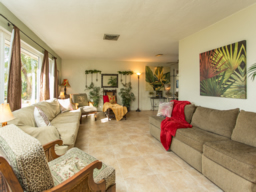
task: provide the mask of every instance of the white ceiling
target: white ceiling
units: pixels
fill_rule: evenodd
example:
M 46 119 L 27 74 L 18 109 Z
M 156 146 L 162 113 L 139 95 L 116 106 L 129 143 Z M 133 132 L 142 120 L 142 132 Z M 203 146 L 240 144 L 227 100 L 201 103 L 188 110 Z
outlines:
M 200 30 L 252 4 L 256 2 L 256 0 L 0 0 L 3 4 L 44 41 L 63 59 L 103 59 L 129 61 L 162 62 L 178 61 L 178 41 L 183 38 Z M 116 34 L 120 34 L 119 41 L 109 41 L 103 40 L 104 33 Z M 162 57 L 154 57 L 159 53 L 164 54 Z

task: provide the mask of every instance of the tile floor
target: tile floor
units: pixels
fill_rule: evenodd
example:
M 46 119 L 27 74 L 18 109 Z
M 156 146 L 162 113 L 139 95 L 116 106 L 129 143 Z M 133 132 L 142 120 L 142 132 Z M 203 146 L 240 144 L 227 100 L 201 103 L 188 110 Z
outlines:
M 118 121 L 114 120 L 107 121 L 103 113 L 99 113 L 97 122 L 96 120 L 95 122 L 93 116 L 85 117 L 83 119 L 83 123 L 80 127 L 77 139 L 76 146 L 107 164 L 115 168 L 116 174 L 117 192 L 202 192 L 216 192 L 223 191 L 194 169 L 172 152 L 166 152 L 160 142 L 150 135 L 148 123 L 149 116 L 157 114 L 156 112 L 150 111 L 144 111 L 142 112 L 130 112 L 127 116 L 127 120 Z

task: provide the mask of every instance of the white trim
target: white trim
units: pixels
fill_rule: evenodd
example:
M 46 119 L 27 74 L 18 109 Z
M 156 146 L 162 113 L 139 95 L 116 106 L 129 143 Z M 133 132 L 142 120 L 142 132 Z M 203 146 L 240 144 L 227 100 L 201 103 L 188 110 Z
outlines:
M 4 35 L 1 31 L 0 34 L 0 72 L 1 70 L 0 77 L 0 103 L 4 103 L 4 72 L 3 74 L 4 70 L 4 42 L 3 44 L 4 40 L 5 42 Z

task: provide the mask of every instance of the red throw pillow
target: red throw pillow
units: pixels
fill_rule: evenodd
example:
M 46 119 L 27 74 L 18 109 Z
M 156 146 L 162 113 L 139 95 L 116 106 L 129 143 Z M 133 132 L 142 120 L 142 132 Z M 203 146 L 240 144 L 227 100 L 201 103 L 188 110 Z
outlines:
M 109 102 L 109 98 L 108 95 L 103 95 L 103 101 L 104 103 Z

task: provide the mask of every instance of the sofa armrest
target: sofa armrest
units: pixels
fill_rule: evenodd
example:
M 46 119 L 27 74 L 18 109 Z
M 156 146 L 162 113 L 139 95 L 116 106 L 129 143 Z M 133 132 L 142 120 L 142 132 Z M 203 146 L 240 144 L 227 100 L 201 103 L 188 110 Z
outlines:
M 50 161 L 55 159 L 59 157 L 60 156 L 56 154 L 55 151 L 55 146 L 57 145 L 61 146 L 63 143 L 63 141 L 61 140 L 56 140 L 51 142 L 50 142 L 44 145 L 43 146 L 46 157 L 48 162 L 50 162 Z

